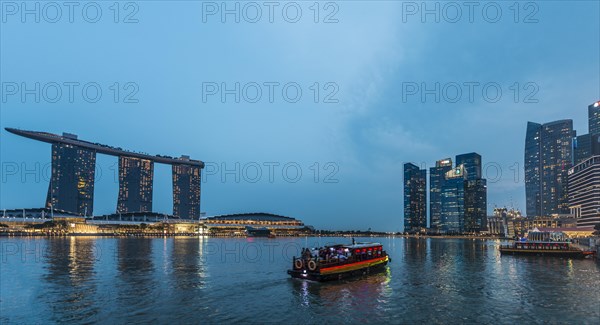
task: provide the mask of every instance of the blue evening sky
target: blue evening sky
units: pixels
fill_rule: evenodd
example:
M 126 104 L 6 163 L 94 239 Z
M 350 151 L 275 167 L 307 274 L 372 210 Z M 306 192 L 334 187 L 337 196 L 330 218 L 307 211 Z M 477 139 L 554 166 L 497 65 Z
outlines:
M 600 98 L 600 6 L 598 1 L 540 1 L 534 2 L 476 1 L 472 13 L 463 2 L 340 1 L 319 3 L 318 18 L 313 1 L 275 2 L 271 23 L 265 2 L 239 2 L 239 24 L 232 13 L 221 19 L 220 2 L 184 1 L 119 2 L 118 13 L 113 1 L 75 2 L 71 15 L 65 3 L 26 2 L 27 9 L 19 2 L 1 1 L 0 61 L 2 89 L 0 126 L 78 135 L 83 139 L 153 154 L 186 155 L 210 163 L 202 187 L 202 208 L 208 215 L 256 211 L 270 212 L 299 218 L 321 229 L 368 229 L 397 232 L 403 228 L 402 164 L 411 161 L 428 168 L 439 159 L 473 151 L 482 155 L 488 182 L 488 214 L 496 206 L 524 207 L 523 154 L 526 122 L 572 118 L 579 135 L 587 132 L 587 106 Z M 50 145 L 0 131 L 2 172 L 0 203 L 2 209 L 44 206 L 48 184 Z M 115 212 L 118 187 L 115 177 L 116 157 L 98 155 L 94 213 L 102 214 Z M 170 166 L 155 165 L 154 211 L 172 213 Z M 295 97 L 295 87 L 288 87 L 288 98 L 282 95 L 283 84 L 298 85 L 303 93 L 296 103 L 287 102 Z M 435 92 L 420 98 L 423 87 L 434 89 L 438 82 L 441 96 L 436 103 Z M 222 90 L 222 85 L 233 90 L 237 81 L 240 85 L 240 100 Z M 439 23 L 434 14 L 420 16 L 422 9 L 434 9 L 439 6 Z M 34 89 L 39 82 L 39 101 L 22 88 Z M 21 11 L 34 8 L 39 3 L 39 18 Z M 268 93 L 270 82 L 277 83 L 271 103 Z M 88 103 L 96 97 L 94 86 L 103 90 L 96 103 Z M 263 95 L 253 104 L 258 83 Z M 75 82 L 73 98 L 68 95 L 70 82 Z M 82 87 L 88 83 L 88 96 L 82 96 Z M 500 87 L 502 95 L 496 98 L 494 84 Z M 293 24 L 297 6 L 303 11 Z M 228 9 L 235 8 L 236 1 L 227 1 Z M 463 95 L 455 101 L 458 84 Z M 475 85 L 471 101 L 468 84 Z M 320 90 L 315 103 L 315 82 Z M 487 85 L 487 96 L 482 95 L 482 86 Z M 257 18 L 255 4 L 263 13 Z

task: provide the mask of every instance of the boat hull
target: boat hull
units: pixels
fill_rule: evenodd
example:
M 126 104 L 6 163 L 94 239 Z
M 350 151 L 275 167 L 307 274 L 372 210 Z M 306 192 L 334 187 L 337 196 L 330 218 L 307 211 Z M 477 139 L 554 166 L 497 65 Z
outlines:
M 341 269 L 337 270 L 332 270 L 326 269 L 313 272 L 301 269 L 299 270 L 288 270 L 288 274 L 294 278 L 303 279 L 322 282 L 340 280 L 360 276 L 379 273 L 385 271 L 387 263 L 389 262 L 389 258 L 387 256 L 379 261 L 368 261 L 363 264 L 356 267 L 349 266 L 347 267 L 341 266 Z
M 592 252 L 588 252 L 576 250 L 549 250 L 527 249 L 505 248 L 500 248 L 500 253 L 504 255 L 514 255 L 537 256 L 553 256 L 557 257 L 578 258 L 584 258 L 588 256 L 592 255 Z

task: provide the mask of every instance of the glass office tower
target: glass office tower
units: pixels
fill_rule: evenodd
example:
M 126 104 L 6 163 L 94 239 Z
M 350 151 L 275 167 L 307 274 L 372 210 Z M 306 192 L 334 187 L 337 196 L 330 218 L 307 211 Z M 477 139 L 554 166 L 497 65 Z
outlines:
M 464 217 L 464 231 L 469 232 L 479 232 L 483 230 L 487 227 L 487 184 L 486 179 L 467 180 L 465 186 L 465 197 L 464 202 L 465 206 Z
M 441 214 L 440 227 L 443 232 L 450 233 L 461 233 L 464 231 L 465 211 L 465 187 L 467 179 L 466 171 L 464 165 L 460 165 L 445 174 L 445 180 L 441 192 Z
M 427 227 L 426 208 L 426 171 L 411 163 L 406 163 L 404 166 L 404 231 L 410 232 L 415 231 L 419 231 Z
M 474 152 L 471 153 L 463 154 L 456 156 L 456 166 L 463 165 L 466 171 L 467 179 L 470 180 L 476 180 L 482 178 L 482 160 L 481 155 Z
M 573 139 L 575 135 L 573 128 L 572 120 L 560 120 L 541 125 L 533 122 L 528 122 L 525 145 L 525 156 L 526 210 L 528 217 L 541 216 L 548 216 L 554 214 L 564 214 L 569 213 L 568 203 L 567 182 L 568 171 L 573 161 Z
M 435 167 L 430 167 L 430 179 L 429 183 L 430 188 L 429 193 L 430 209 L 429 210 L 430 215 L 429 219 L 430 223 L 429 227 L 433 229 L 439 229 L 441 213 L 441 192 L 444 182 L 446 173 L 452 169 L 452 161 L 449 157 L 445 159 L 438 160 Z

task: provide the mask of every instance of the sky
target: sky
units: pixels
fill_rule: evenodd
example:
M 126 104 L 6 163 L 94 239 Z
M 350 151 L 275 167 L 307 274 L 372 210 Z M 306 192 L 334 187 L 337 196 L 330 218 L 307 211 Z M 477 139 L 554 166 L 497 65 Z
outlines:
M 0 209 L 43 207 L 49 182 L 50 145 L 9 134 L 4 127 L 59 133 L 75 133 L 82 139 L 137 151 L 174 156 L 186 155 L 206 162 L 202 185 L 201 210 L 208 215 L 247 212 L 269 212 L 298 218 L 320 229 L 401 231 L 403 227 L 403 164 L 408 161 L 429 169 L 437 160 L 470 152 L 481 153 L 488 185 L 488 215 L 496 205 L 525 209 L 523 158 L 526 123 L 572 119 L 578 134 L 587 133 L 587 106 L 600 98 L 600 5 L 598 1 L 481 1 L 467 2 L 405 1 L 257 2 L 163 1 L 107 2 L 0 2 L 0 155 L 2 178 L 0 185 Z M 117 157 L 98 155 L 94 214 L 114 213 L 118 192 Z M 170 166 L 155 164 L 154 211 L 172 213 Z

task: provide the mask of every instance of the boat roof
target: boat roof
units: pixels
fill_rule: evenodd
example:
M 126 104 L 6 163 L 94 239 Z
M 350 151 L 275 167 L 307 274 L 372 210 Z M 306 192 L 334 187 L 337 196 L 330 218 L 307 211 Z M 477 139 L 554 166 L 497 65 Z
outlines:
M 357 242 L 357 243 L 346 245 L 348 244 L 340 244 L 328 245 L 321 248 L 336 248 L 334 249 L 341 248 L 355 249 L 373 247 L 382 246 L 382 244 L 381 243 L 371 242 Z M 313 248 L 317 250 L 317 247 Z
M 363 248 L 373 247 L 378 246 L 382 246 L 382 244 L 373 242 L 360 242 L 350 245 L 343 245 L 343 247 L 352 249 Z

